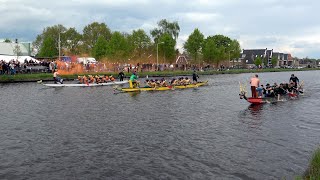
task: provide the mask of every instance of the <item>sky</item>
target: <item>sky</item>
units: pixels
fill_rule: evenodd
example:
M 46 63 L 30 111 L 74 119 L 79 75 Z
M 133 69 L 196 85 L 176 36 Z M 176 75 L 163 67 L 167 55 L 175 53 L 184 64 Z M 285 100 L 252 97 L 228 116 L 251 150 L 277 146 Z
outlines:
M 320 59 L 320 29 L 319 14 L 320 1 L 314 0 L 209 0 L 95 0 L 0 0 L 0 10 L 1 14 L 0 23 L 0 39 L 8 38 L 13 40 L 18 38 L 20 42 L 30 42 L 34 41 L 37 35 L 42 33 L 45 27 L 61 24 L 68 28 L 75 27 L 81 34 L 84 27 L 93 22 L 106 23 L 109 28 L 113 31 L 118 31 L 130 33 L 134 30 L 143 29 L 148 33 L 153 29 L 157 27 L 157 22 L 162 19 L 166 19 L 171 22 L 178 21 L 180 28 L 180 32 L 176 47 L 182 50 L 183 44 L 196 27 L 203 33 L 205 37 L 220 34 L 239 40 L 242 49 L 272 49 L 276 52 L 291 53 L 292 56 L 302 58 L 307 57 Z

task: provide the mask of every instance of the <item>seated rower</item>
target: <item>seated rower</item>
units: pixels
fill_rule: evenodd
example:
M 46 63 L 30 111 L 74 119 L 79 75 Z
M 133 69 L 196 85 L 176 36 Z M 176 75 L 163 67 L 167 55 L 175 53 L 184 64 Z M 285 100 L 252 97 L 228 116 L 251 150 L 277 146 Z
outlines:
M 94 81 L 95 81 L 93 76 L 92 75 L 88 75 L 88 82 L 90 83 L 94 83 Z
M 177 80 L 174 78 L 173 78 L 170 83 L 171 85 L 172 86 L 178 85 L 177 84 Z
M 95 77 L 95 81 L 97 84 L 102 82 L 99 76 L 97 74 Z
M 284 95 L 288 92 L 283 88 L 283 84 L 281 83 L 278 87 L 274 89 L 275 93 L 277 96 L 278 101 L 280 101 L 281 94 L 282 95 Z
M 109 77 L 110 81 L 115 81 L 115 79 L 111 74 Z
M 108 82 L 109 80 L 109 76 L 105 75 L 105 81 Z
M 84 83 L 83 82 L 83 78 L 82 77 L 78 75 L 78 78 L 77 78 L 80 84 Z
M 155 88 L 157 86 L 155 81 L 152 79 L 151 79 L 148 84 L 151 88 Z
M 187 80 L 184 78 L 181 79 L 181 84 L 179 85 L 187 85 Z
M 85 84 L 88 84 L 89 83 L 88 79 L 85 75 L 82 77 L 83 81 L 81 81 Z
M 163 77 L 160 82 L 160 86 L 163 87 L 167 87 L 168 84 L 167 83 L 165 79 Z
M 151 88 L 150 83 L 149 85 L 150 81 L 148 78 L 145 82 L 145 84 L 144 88 Z
M 185 85 L 187 85 L 191 84 L 191 82 L 189 78 L 187 76 L 185 79 Z

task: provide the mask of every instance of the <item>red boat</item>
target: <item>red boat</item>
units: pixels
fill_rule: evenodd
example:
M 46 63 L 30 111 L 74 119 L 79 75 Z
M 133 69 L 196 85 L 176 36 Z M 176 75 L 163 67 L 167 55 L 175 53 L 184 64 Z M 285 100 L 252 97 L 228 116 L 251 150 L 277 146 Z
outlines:
M 241 91 L 239 95 L 240 97 L 240 99 L 244 99 L 248 101 L 249 103 L 254 104 L 260 104 L 276 102 L 278 101 L 278 98 L 276 97 L 262 97 L 258 98 L 250 97 L 246 97 L 245 92 L 243 91 Z M 285 95 L 281 95 L 281 97 L 283 97 L 287 99 L 299 98 L 299 94 L 297 93 L 288 93 Z

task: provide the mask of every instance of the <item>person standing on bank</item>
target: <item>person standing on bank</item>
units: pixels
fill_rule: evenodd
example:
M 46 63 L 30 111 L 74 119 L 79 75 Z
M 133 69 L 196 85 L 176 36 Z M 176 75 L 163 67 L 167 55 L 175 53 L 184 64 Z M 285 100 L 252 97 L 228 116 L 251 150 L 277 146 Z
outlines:
M 257 74 L 256 74 L 251 78 L 250 82 L 251 86 L 252 97 L 255 98 L 257 98 L 257 94 L 256 89 L 257 88 L 259 87 L 260 81 Z
M 194 71 L 192 75 L 193 79 L 193 83 L 197 83 L 198 81 L 197 80 L 199 77 L 195 70 Z
M 118 76 L 121 82 L 122 81 L 123 81 L 125 75 L 123 71 L 124 70 L 121 70 L 118 75 Z

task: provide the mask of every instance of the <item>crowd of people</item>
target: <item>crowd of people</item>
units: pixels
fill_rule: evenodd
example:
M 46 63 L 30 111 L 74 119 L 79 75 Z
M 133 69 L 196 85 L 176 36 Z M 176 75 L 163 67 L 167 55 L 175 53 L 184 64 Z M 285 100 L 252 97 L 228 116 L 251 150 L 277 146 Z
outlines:
M 275 83 L 272 85 L 271 86 L 268 82 L 265 86 L 261 84 L 260 86 L 260 81 L 257 74 L 255 74 L 254 77 L 252 77 L 250 81 L 251 87 L 252 97 L 254 98 L 273 97 L 277 97 L 278 100 L 280 100 L 280 97 L 289 93 L 293 96 L 298 94 L 301 93 L 302 93 L 301 88 L 301 86 L 299 84 L 299 79 L 293 73 L 291 76 L 288 83 L 281 83 L 279 84 Z
M 26 73 L 33 70 L 37 70 L 42 69 L 38 67 L 44 67 L 43 70 L 51 72 L 56 66 L 54 62 L 52 61 L 40 60 L 42 61 L 35 61 L 31 59 L 29 60 L 25 59 L 22 64 L 20 61 L 12 59 L 13 60 L 11 60 L 7 62 L 3 60 L 0 60 L 0 75 L 14 75 L 18 73 Z M 39 68 L 34 68 L 37 67 Z

